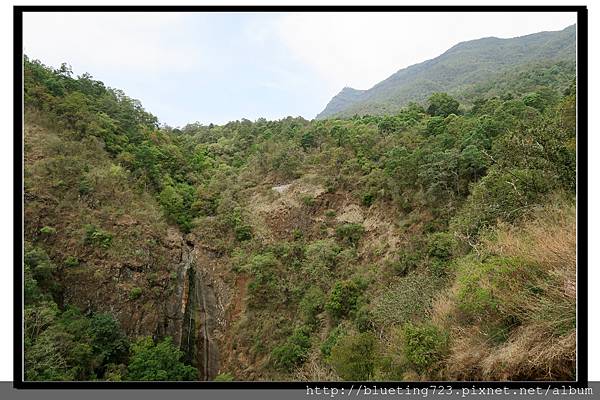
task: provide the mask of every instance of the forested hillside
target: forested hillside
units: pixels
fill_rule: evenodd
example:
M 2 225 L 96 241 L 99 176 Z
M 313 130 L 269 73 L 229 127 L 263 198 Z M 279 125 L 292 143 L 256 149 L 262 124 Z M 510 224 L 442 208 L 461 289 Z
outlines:
M 561 31 L 553 32 L 542 32 L 516 38 L 502 39 L 491 37 L 459 43 L 438 57 L 400 70 L 386 79 L 367 90 L 357 90 L 350 88 L 345 88 L 329 102 L 325 108 L 316 118 L 320 119 L 334 117 L 351 117 L 355 115 L 383 115 L 394 114 L 410 102 L 425 102 L 432 92 L 446 92 L 457 98 L 462 103 L 470 106 L 474 98 L 484 94 L 490 97 L 496 95 L 502 96 L 515 90 L 510 85 L 517 84 L 520 93 L 532 92 L 549 84 L 548 75 L 561 78 L 558 82 L 565 87 L 570 84 L 569 77 L 575 73 L 576 33 L 575 24 Z M 523 74 L 537 76 L 524 82 L 518 78 Z M 559 67 L 562 71 L 555 71 Z
M 575 188 L 576 181 L 575 76 L 572 64 L 560 62 L 497 74 L 470 87 L 470 101 L 462 103 L 446 93 L 429 91 L 424 101 L 411 103 L 391 114 L 307 121 L 301 118 L 231 122 L 220 126 L 195 123 L 179 128 L 162 127 L 138 102 L 86 75 L 75 77 L 66 65 L 56 70 L 24 58 L 25 119 L 25 378 L 31 380 L 564 380 L 575 378 Z M 470 51 L 466 43 L 453 51 Z

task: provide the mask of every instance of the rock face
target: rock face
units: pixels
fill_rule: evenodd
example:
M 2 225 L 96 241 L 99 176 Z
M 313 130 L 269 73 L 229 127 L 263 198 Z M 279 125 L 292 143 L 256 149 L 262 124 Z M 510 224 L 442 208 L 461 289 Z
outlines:
M 216 337 L 218 318 L 217 298 L 215 294 L 213 279 L 207 266 L 202 264 L 197 257 L 198 252 L 192 247 L 188 253 L 188 264 L 185 270 L 185 294 L 184 299 L 185 303 L 180 346 L 186 355 L 187 361 L 198 369 L 198 380 L 212 380 L 219 373 L 219 348 Z
M 103 173 L 116 169 L 114 162 L 98 143 L 92 140 L 74 140 L 44 120 L 32 121 L 30 115 L 25 125 L 25 142 L 28 149 L 25 167 L 27 187 L 25 191 L 24 226 L 26 240 L 44 249 L 57 267 L 56 279 L 61 289 L 54 300 L 61 305 L 73 305 L 85 313 L 110 313 L 118 320 L 125 333 L 132 339 L 142 336 L 162 337 L 171 336 L 175 342 L 180 341 L 186 293 L 183 283 L 189 263 L 187 244 L 178 229 L 167 224 L 156 202 L 146 194 L 137 192 L 126 179 L 112 178 L 104 182 L 97 180 L 93 191 L 83 195 L 76 189 L 83 178 L 75 172 L 79 168 L 111 177 L 110 173 Z M 43 226 L 51 226 L 55 234 L 42 238 L 39 233 Z M 60 163 L 61 168 L 51 169 L 45 165 Z M 105 242 L 98 242 L 97 237 L 105 238 Z
M 108 312 L 114 315 L 119 321 L 125 333 L 132 338 L 143 336 L 163 337 L 170 336 L 178 343 L 181 339 L 181 334 L 187 291 L 184 281 L 190 265 L 187 246 L 175 230 L 164 240 L 160 260 L 165 263 L 157 266 L 158 259 L 151 259 L 149 263 L 139 262 L 118 263 L 111 265 L 106 265 L 99 260 L 88 261 L 90 265 L 83 265 L 62 275 L 63 302 L 76 306 L 85 311 Z M 130 297 L 131 288 L 139 288 L 143 291 L 139 298 Z

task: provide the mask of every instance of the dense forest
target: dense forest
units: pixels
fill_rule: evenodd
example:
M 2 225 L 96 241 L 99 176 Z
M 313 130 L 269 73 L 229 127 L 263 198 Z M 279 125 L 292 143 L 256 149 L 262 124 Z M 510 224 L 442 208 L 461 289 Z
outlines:
M 221 126 L 196 123 L 177 128 L 162 126 L 139 102 L 85 74 L 76 78 L 66 64 L 56 70 L 24 57 L 25 136 L 24 143 L 25 253 L 24 257 L 25 325 L 25 379 L 30 380 L 547 380 L 575 379 L 575 294 L 576 94 L 574 64 L 567 62 L 517 69 L 479 86 L 467 105 L 443 92 L 431 93 L 423 103 L 411 103 L 391 114 L 315 120 L 290 117 L 276 121 L 234 121 Z

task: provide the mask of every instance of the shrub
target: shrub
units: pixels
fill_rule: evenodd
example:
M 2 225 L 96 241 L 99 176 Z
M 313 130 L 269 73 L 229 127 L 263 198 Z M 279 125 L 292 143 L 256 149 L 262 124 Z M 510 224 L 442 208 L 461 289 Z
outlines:
M 426 324 L 418 326 L 410 324 L 406 324 L 402 333 L 405 356 L 408 361 L 417 371 L 421 373 L 433 367 L 446 355 L 448 348 L 448 335 L 434 325 Z
M 405 276 L 411 271 L 415 269 L 418 265 L 420 261 L 420 255 L 418 252 L 410 251 L 400 251 L 397 255 L 389 264 L 396 274 L 400 276 Z
M 338 340 L 337 344 L 331 349 L 331 363 L 334 368 L 340 377 L 345 380 L 358 380 L 363 381 L 368 380 L 373 376 L 375 355 L 377 342 L 375 336 L 369 332 L 351 336 L 346 336 Z
M 356 327 L 359 332 L 366 332 L 372 330 L 374 326 L 372 319 L 374 318 L 370 310 L 366 305 L 357 310 L 354 320 Z
M 457 295 L 457 304 L 460 309 L 469 319 L 478 318 L 496 310 L 497 305 L 489 288 L 482 286 L 484 283 L 481 271 L 475 269 L 471 271 L 462 271 L 458 279 L 459 289 Z
M 27 294 L 37 297 L 40 295 L 39 290 L 48 291 L 55 295 L 59 288 L 58 283 L 54 280 L 53 276 L 56 270 L 56 266 L 51 260 L 45 251 L 41 248 L 31 246 L 28 242 L 25 243 L 24 260 L 25 271 L 29 273 L 25 276 L 28 287 L 26 293 L 26 301 L 33 300 L 33 298 L 29 299 L 27 298 Z
M 281 291 L 280 282 L 278 278 L 279 261 L 272 253 L 268 252 L 262 254 L 258 254 L 252 257 L 249 264 L 243 267 L 253 275 L 253 279 L 248 286 L 248 304 L 252 307 L 264 307 L 269 304 L 276 302 Z
M 315 203 L 315 198 L 311 195 L 303 195 L 301 198 L 302 203 L 306 206 L 308 207 L 312 207 Z
M 93 225 L 85 225 L 85 232 L 84 243 L 90 245 L 90 244 L 97 245 L 103 248 L 108 248 L 112 243 L 113 236 L 109 233 L 100 229 Z
M 439 294 L 447 282 L 431 274 L 428 270 L 422 269 L 410 273 L 406 276 L 394 281 L 388 288 L 382 288 L 380 295 L 371 300 L 371 309 L 373 314 L 373 318 L 377 325 L 391 326 L 397 326 L 413 320 L 421 318 L 431 306 L 433 301 Z
M 49 236 L 56 234 L 57 230 L 54 228 L 49 226 L 45 226 L 40 229 L 40 233 L 44 235 Z
M 192 222 L 196 215 L 197 190 L 192 186 L 184 183 L 178 183 L 176 186 L 166 185 L 160 193 L 158 197 L 159 202 L 169 220 L 179 225 L 184 232 L 189 232 L 192 227 Z
M 364 228 L 361 224 L 357 224 L 347 223 L 349 224 L 344 224 L 336 228 L 336 235 L 338 239 L 345 243 L 355 247 L 358 243 L 358 242 L 362 237 L 364 233 Z
M 514 169 L 502 171 L 492 168 L 485 177 L 480 180 L 473 188 L 470 195 L 465 204 L 456 216 L 451 220 L 451 229 L 464 237 L 476 237 L 482 229 L 494 225 L 497 221 L 512 222 L 521 217 L 531 210 L 534 205 L 539 204 L 556 185 L 556 181 L 552 175 L 540 170 Z
M 405 374 L 412 370 L 410 363 L 407 361 L 404 350 L 402 331 L 402 327 L 395 327 L 390 331 L 389 340 L 384 344 L 385 348 L 382 352 L 382 356 L 378 359 L 376 368 L 377 372 L 376 380 L 396 381 L 409 380 L 405 378 Z
M 219 381 L 223 382 L 228 381 L 234 381 L 235 379 L 233 375 L 229 373 L 225 372 L 226 373 L 220 373 L 212 380 L 215 381 Z
M 243 211 L 241 207 L 235 207 L 226 217 L 227 222 L 234 232 L 235 236 L 238 241 L 246 241 L 252 239 L 252 227 L 244 221 Z
M 428 265 L 429 269 L 433 275 L 440 278 L 445 277 L 448 273 L 450 263 L 447 261 L 441 259 L 435 258 L 434 258 L 430 260 Z
M 159 277 L 157 273 L 155 272 L 153 272 L 147 275 L 147 279 L 148 285 L 152 287 L 158 285 L 159 283 Z
M 376 199 L 376 195 L 375 194 L 371 192 L 367 192 L 367 193 L 362 194 L 361 199 L 361 204 L 366 207 L 368 207 L 372 205 Z
M 307 245 L 305 254 L 307 262 L 313 264 L 319 264 L 324 266 L 327 268 L 331 268 L 335 265 L 337 256 L 342 249 L 336 244 L 334 240 L 326 240 L 317 240 Z
M 126 360 L 129 347 L 128 341 L 115 318 L 108 314 L 95 314 L 87 316 L 75 307 L 67 306 L 62 314 L 54 301 L 43 301 L 36 304 L 29 304 L 24 314 L 26 377 L 31 380 L 80 380 L 111 379 L 111 364 L 120 364 Z
M 79 261 L 77 257 L 72 256 L 68 256 L 65 260 L 64 264 L 68 267 L 76 267 L 79 265 Z
M 80 195 L 86 195 L 92 192 L 94 188 L 93 184 L 89 179 L 84 177 L 79 182 L 78 190 Z
M 98 354 L 104 363 L 117 363 L 125 361 L 129 351 L 129 342 L 126 336 L 122 330 L 118 322 L 111 314 L 106 313 L 94 314 L 90 319 L 90 335 L 94 341 L 92 346 L 94 353 Z
M 454 239 L 451 234 L 443 232 L 433 233 L 429 238 L 428 249 L 428 255 L 431 257 L 436 258 L 440 260 L 449 260 L 453 253 L 456 243 Z
M 339 339 L 345 335 L 344 329 L 339 325 L 332 329 L 329 333 L 326 339 L 322 343 L 320 347 L 321 353 L 327 360 L 330 357 L 332 348 L 334 347 Z
M 326 303 L 325 308 L 334 319 L 346 317 L 357 309 L 360 303 L 360 297 L 366 287 L 366 284 L 360 280 L 354 279 L 352 280 L 340 281 L 336 282 L 330 293 L 328 302 Z
M 428 100 L 429 105 L 427 109 L 427 113 L 433 116 L 440 116 L 445 117 L 451 114 L 459 114 L 459 102 L 450 96 L 446 93 L 433 93 Z
M 429 118 L 427 122 L 427 132 L 428 134 L 433 136 L 438 135 L 440 135 L 446 131 L 446 124 L 443 117 L 435 116 L 430 118 Z
M 293 239 L 297 241 L 302 239 L 304 236 L 304 234 L 301 229 L 297 228 L 294 228 L 292 232 Z
M 252 239 L 252 228 L 251 226 L 246 224 L 241 224 L 243 225 L 236 226 L 234 229 L 235 236 L 238 241 L 246 241 Z
M 131 300 L 135 300 L 141 297 L 143 291 L 142 289 L 138 287 L 135 287 L 131 289 L 129 293 L 129 299 Z
M 174 344 L 170 337 L 165 338 L 163 341 L 155 344 L 151 337 L 146 337 L 138 340 L 132 347 L 132 352 L 129 364 L 127 370 L 127 379 L 137 381 L 187 381 L 196 380 L 198 372 L 196 368 L 185 364 L 181 360 L 184 354 Z
M 473 258 L 462 259 L 459 265 L 457 280 L 458 288 L 456 296 L 458 308 L 468 320 L 481 322 L 485 325 L 483 330 L 490 330 L 495 332 L 499 330 L 506 330 L 503 326 L 513 326 L 518 323 L 519 318 L 527 319 L 528 315 L 522 311 L 538 303 L 541 307 L 536 310 L 536 318 L 540 318 L 540 312 L 543 307 L 540 300 L 545 295 L 543 287 L 547 285 L 549 281 L 541 271 L 538 265 L 518 257 L 501 257 L 495 256 L 481 262 Z
M 316 317 L 319 313 L 323 311 L 324 305 L 324 295 L 323 291 L 319 288 L 314 286 L 309 288 L 302 299 L 300 303 L 300 309 L 303 316 L 304 321 L 309 324 L 314 324 L 317 322 Z
M 304 326 L 295 330 L 290 338 L 282 345 L 275 347 L 271 353 L 271 358 L 275 368 L 290 372 L 297 366 L 304 362 L 310 348 L 310 328 Z
M 301 137 L 300 142 L 301 145 L 304 150 L 306 150 L 312 147 L 316 147 L 316 137 L 314 132 L 310 131 L 305 131 Z
M 340 246 L 333 239 L 325 239 L 312 242 L 306 246 L 305 255 L 305 259 L 302 263 L 302 272 L 307 276 L 311 283 L 320 285 L 327 288 L 330 285 L 332 273 L 335 269 L 338 260 L 338 256 L 341 250 Z
M 115 382 L 122 381 L 126 373 L 126 365 L 122 364 L 116 365 L 118 364 L 108 364 L 105 371 L 104 376 L 104 380 L 111 382 L 111 381 Z

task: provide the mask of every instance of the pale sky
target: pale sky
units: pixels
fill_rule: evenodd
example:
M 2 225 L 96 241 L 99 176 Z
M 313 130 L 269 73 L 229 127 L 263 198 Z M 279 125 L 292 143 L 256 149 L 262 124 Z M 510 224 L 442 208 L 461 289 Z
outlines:
M 492 36 L 507 38 L 543 31 L 561 30 L 576 22 L 576 13 L 373 13 L 350 12 L 342 13 L 53 13 L 24 13 L 24 52 L 30 57 L 54 67 L 64 62 L 71 65 L 75 74 L 89 73 L 109 86 L 121 89 L 131 97 L 136 98 L 163 123 L 173 126 L 181 126 L 191 122 L 222 123 L 243 118 L 254 120 L 258 118 L 276 119 L 292 115 L 312 119 L 343 86 L 367 89 L 402 68 L 436 57 L 459 42 Z

